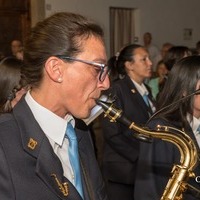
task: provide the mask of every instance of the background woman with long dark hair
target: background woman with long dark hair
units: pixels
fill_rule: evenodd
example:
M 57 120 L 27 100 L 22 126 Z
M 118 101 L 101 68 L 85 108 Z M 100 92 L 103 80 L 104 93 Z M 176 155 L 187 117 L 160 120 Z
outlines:
M 157 125 L 162 125 L 176 128 L 180 130 L 184 130 L 185 133 L 189 135 L 196 145 L 198 153 L 200 152 L 200 129 L 199 131 L 200 123 L 200 95 L 192 95 L 180 102 L 180 100 L 186 96 L 191 94 L 196 90 L 200 89 L 200 56 L 190 56 L 182 59 L 174 65 L 170 72 L 167 80 L 158 100 L 158 113 L 149 121 L 148 125 L 152 130 L 156 129 Z M 136 199 L 145 200 L 151 200 L 160 199 L 166 185 L 171 175 L 171 171 L 174 164 L 179 164 L 180 160 L 180 153 L 175 145 L 159 139 L 154 139 L 152 144 L 141 143 L 141 148 L 136 181 L 135 195 Z M 199 200 L 200 194 L 194 194 L 192 195 L 190 190 L 187 190 L 183 197 L 184 200 Z M 189 183 L 193 186 L 199 189 L 200 187 L 200 183 L 195 182 L 195 177 L 190 179 Z M 195 172 L 196 176 L 200 175 L 199 162 Z M 144 188 L 142 192 L 139 188 Z

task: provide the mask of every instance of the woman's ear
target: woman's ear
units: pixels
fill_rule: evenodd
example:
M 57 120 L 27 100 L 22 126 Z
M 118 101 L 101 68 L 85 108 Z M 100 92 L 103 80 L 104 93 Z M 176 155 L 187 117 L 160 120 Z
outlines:
M 126 69 L 129 71 L 132 71 L 133 69 L 132 61 L 126 61 L 124 64 Z
M 56 82 L 61 83 L 63 79 L 63 61 L 60 59 L 54 56 L 50 56 L 52 57 L 49 57 L 45 64 L 45 69 L 50 79 Z

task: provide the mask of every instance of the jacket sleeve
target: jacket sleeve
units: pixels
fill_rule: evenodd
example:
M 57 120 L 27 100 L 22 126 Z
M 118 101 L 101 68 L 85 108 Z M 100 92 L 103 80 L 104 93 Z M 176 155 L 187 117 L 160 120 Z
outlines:
M 135 162 L 138 158 L 139 146 L 139 141 L 134 138 L 133 135 L 133 130 L 131 130 L 127 127 L 124 125 L 120 123 L 110 122 L 111 121 L 107 118 L 103 118 L 101 122 L 102 122 L 102 128 L 105 141 L 117 154 L 131 162 Z M 118 97 L 117 98 L 114 104 L 118 108 L 123 110 L 123 92 L 120 87 L 114 87 L 116 88 L 112 88 L 111 93 L 116 95 Z
M 13 200 L 15 199 L 14 190 L 12 182 L 11 175 L 9 169 L 9 168 L 4 151 L 1 144 L 0 145 L 0 199 L 5 200 Z
M 138 163 L 136 183 L 135 192 L 135 199 L 147 200 L 145 199 L 151 200 L 160 199 L 163 193 L 168 181 L 171 176 L 171 171 L 174 163 L 178 164 L 178 159 L 180 158 L 178 150 L 175 145 L 174 145 L 169 142 L 154 138 L 152 143 L 141 143 L 139 159 Z M 153 131 L 157 125 L 168 125 L 159 120 L 153 120 L 148 125 Z

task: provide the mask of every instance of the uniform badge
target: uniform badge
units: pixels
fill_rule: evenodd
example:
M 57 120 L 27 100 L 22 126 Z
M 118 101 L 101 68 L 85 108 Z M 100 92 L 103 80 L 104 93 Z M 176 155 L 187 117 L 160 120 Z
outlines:
M 30 138 L 28 144 L 28 148 L 32 149 L 33 151 L 35 149 L 37 145 L 37 141 L 36 141 L 32 138 Z

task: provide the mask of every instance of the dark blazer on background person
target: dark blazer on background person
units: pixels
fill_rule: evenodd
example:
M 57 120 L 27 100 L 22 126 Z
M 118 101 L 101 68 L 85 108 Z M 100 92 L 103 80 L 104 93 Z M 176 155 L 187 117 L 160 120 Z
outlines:
M 163 193 L 168 181 L 172 176 L 171 171 L 174 165 L 180 164 L 180 153 L 177 147 L 173 144 L 169 142 L 158 139 L 154 139 L 152 143 L 141 143 L 137 174 L 135 186 L 135 199 L 146 200 L 151 200 L 160 199 Z M 153 119 L 148 125 L 153 131 L 157 125 L 159 125 L 174 127 L 182 130 L 181 125 L 177 122 L 170 123 L 162 119 Z M 191 191 L 187 190 L 187 191 L 183 193 L 183 200 L 195 200 L 200 199 L 200 194 L 195 193 L 191 194 Z M 188 123 L 188 127 L 185 131 L 188 136 L 193 140 L 196 146 L 198 155 L 200 153 L 200 149 L 197 144 L 196 139 L 191 128 Z M 200 183 L 196 183 L 195 178 L 190 178 L 189 183 L 200 190 Z M 196 176 L 200 176 L 200 164 L 198 159 L 197 165 L 194 171 Z
M 48 139 L 35 119 L 24 98 L 15 106 L 12 113 L 2 115 L 0 118 L 0 175 L 0 199 L 5 200 L 44 200 L 46 199 L 51 200 L 69 199 L 83 200 L 71 182 L 63 176 L 63 169 L 60 160 L 54 152 Z M 79 152 L 81 161 L 83 186 L 85 200 L 107 200 L 104 189 L 104 184 L 99 171 L 90 137 L 88 132 L 78 129 L 74 129 L 76 130 L 79 146 Z M 65 197 L 59 188 L 58 181 L 61 183 L 67 182 L 68 186 L 68 193 Z M 11 149 L 15 149 L 15 151 L 11 153 Z M 9 121 L 9 123 L 3 123 Z
M 117 183 L 128 184 L 133 185 L 135 180 L 136 171 L 137 163 L 139 152 L 139 141 L 133 137 L 134 131 L 130 129 L 124 125 L 119 123 L 114 123 L 110 122 L 108 118 L 102 118 L 102 128 L 105 140 L 104 148 L 102 169 L 105 180 Z M 123 110 L 123 112 L 129 119 L 137 124 L 145 124 L 149 118 L 150 115 L 148 111 L 148 107 L 145 103 L 142 97 L 136 88 L 130 77 L 126 75 L 123 79 L 113 82 L 112 88 L 110 90 L 111 94 L 116 96 L 116 100 L 114 103 L 116 107 Z M 150 93 L 150 98 L 152 98 Z

